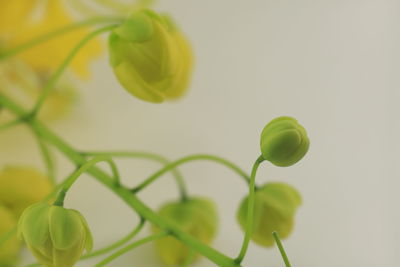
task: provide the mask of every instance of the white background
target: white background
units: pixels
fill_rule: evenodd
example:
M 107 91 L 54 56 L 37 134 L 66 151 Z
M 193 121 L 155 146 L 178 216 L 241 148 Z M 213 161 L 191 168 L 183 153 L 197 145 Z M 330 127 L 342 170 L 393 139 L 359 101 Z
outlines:
M 71 116 L 50 126 L 75 147 L 84 150 L 130 149 L 158 152 L 172 159 L 194 153 L 209 153 L 224 156 L 249 171 L 253 162 L 259 154 L 259 134 L 265 124 L 276 116 L 287 115 L 296 117 L 307 129 L 311 140 L 310 152 L 300 163 L 288 168 L 278 168 L 266 163 L 260 169 L 257 182 L 284 181 L 298 188 L 305 202 L 297 214 L 295 232 L 284 243 L 293 266 L 319 267 L 358 266 L 368 267 L 400 265 L 398 253 L 400 248 L 399 171 L 399 92 L 400 2 L 387 0 L 304 0 L 300 1 L 270 0 L 235 1 L 231 0 L 162 0 L 156 10 L 172 13 L 192 42 L 197 55 L 193 83 L 187 96 L 179 102 L 156 105 L 142 102 L 132 97 L 119 86 L 108 65 L 106 55 L 93 65 L 92 80 L 82 85 L 80 102 Z M 220 231 L 214 243 L 215 248 L 234 257 L 240 248 L 242 233 L 235 219 L 236 210 L 247 189 L 239 177 L 224 167 L 210 162 L 186 164 L 182 170 L 193 194 L 211 197 L 217 202 L 220 215 Z M 88 176 L 84 176 L 73 188 L 67 200 L 67 207 L 78 209 L 86 216 L 95 236 L 95 247 L 99 248 L 123 236 L 135 226 L 137 218 L 120 200 Z M 23 127 L 1 134 L 1 164 L 16 163 L 43 166 L 31 136 Z M 176 186 L 170 176 L 166 176 L 139 196 L 154 209 L 177 196 Z M 126 184 L 133 186 L 161 166 L 138 160 L 118 161 Z M 152 245 L 146 245 L 121 257 L 108 266 L 162 266 L 154 254 Z M 252 244 L 243 266 L 284 266 L 276 248 L 266 249 Z M 73 168 L 59 157 L 60 179 Z M 203 259 L 192 266 L 200 267 L 215 265 Z M 81 262 L 77 266 L 93 266 L 98 260 Z M 149 232 L 147 227 L 141 236 Z

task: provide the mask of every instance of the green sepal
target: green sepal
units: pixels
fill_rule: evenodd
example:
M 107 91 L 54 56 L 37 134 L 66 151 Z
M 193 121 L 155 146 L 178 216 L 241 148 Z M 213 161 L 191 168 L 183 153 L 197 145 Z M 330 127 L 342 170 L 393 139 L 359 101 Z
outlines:
M 128 18 L 124 22 L 124 23 L 114 30 L 115 34 L 127 41 L 134 42 L 143 42 L 148 40 L 153 36 L 154 32 L 153 24 L 151 20 L 147 15 L 142 12 L 137 12 L 133 14 Z
M 49 205 L 44 203 L 39 203 L 32 206 L 26 209 L 21 217 L 22 221 L 20 225 L 21 229 L 19 231 L 19 236 L 22 236 L 21 231 L 23 232 L 23 240 L 27 243 L 33 246 L 38 247 L 44 246 L 49 237 L 48 227 L 49 227 L 48 221 L 48 217 Z
M 303 158 L 309 148 L 309 140 L 305 130 L 294 118 L 282 116 L 275 119 L 266 125 L 261 134 L 261 141 L 260 145 L 262 154 L 264 158 L 274 164 L 274 165 L 284 167 L 293 165 Z
M 52 206 L 49 211 L 49 231 L 53 246 L 57 249 L 62 250 L 67 250 L 77 244 L 82 238 L 83 233 L 84 229 L 81 222 L 80 216 L 73 212 L 69 210 L 62 207 L 56 206 Z

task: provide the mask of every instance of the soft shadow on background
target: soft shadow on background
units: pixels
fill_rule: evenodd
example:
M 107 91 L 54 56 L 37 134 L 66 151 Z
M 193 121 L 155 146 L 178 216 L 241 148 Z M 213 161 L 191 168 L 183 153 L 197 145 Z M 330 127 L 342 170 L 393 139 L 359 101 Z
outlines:
M 302 193 L 304 202 L 297 215 L 295 231 L 284 243 L 293 265 L 310 267 L 365 266 L 399 266 L 400 212 L 397 207 L 400 200 L 398 192 L 400 174 L 398 166 L 400 147 L 397 141 L 400 135 L 399 118 L 400 2 L 385 0 L 293 1 L 161 0 L 156 10 L 172 13 L 195 46 L 196 62 L 193 84 L 187 96 L 179 102 L 156 105 L 142 102 L 132 97 L 118 85 L 105 56 L 93 65 L 92 80 L 82 84 L 81 97 L 73 114 L 50 126 L 76 148 L 89 150 L 126 149 L 155 151 L 174 159 L 190 154 L 202 152 L 225 156 L 247 170 L 259 154 L 259 135 L 264 125 L 275 116 L 287 115 L 296 117 L 308 130 L 311 142 L 310 152 L 300 163 L 290 168 L 280 168 L 265 164 L 260 169 L 257 181 L 284 181 L 293 185 Z M 216 164 L 199 162 L 186 165 L 182 168 L 192 194 L 209 196 L 217 200 L 220 217 L 220 230 L 214 246 L 233 256 L 239 250 L 243 235 L 235 219 L 237 206 L 247 191 L 244 182 L 232 172 Z M 81 211 L 88 220 L 95 237 L 95 247 L 101 247 L 123 236 L 135 226 L 137 218 L 123 203 L 86 175 L 73 188 L 65 205 Z M 1 135 L 0 164 L 15 163 L 42 164 L 34 142 L 22 126 Z M 140 195 L 151 207 L 159 207 L 163 202 L 177 198 L 177 189 L 168 175 Z M 125 183 L 133 185 L 160 167 L 156 164 L 135 160 L 119 161 Z M 162 266 L 154 256 L 152 245 L 146 245 L 114 261 L 110 266 Z M 284 266 L 277 249 L 265 249 L 252 244 L 243 266 Z M 66 175 L 72 167 L 59 157 L 60 175 Z M 194 267 L 214 266 L 203 258 Z M 93 266 L 94 261 L 83 261 L 76 266 Z

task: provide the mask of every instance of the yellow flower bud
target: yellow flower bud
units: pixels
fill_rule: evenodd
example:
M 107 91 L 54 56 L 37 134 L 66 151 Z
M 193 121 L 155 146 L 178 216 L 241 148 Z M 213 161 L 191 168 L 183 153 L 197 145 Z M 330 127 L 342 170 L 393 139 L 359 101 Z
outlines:
M 189 234 L 207 244 L 210 244 L 216 235 L 218 219 L 216 209 L 214 203 L 207 199 L 201 198 L 192 198 L 183 202 L 176 202 L 168 203 L 161 208 L 159 214 L 168 221 L 178 227 L 183 231 Z M 177 239 L 169 236 L 155 242 L 156 249 L 162 261 L 168 265 L 175 265 L 184 263 L 190 254 L 189 248 Z M 155 226 L 152 229 L 155 234 L 161 230 Z
M 9 267 L 14 266 L 17 258 L 20 247 L 20 245 L 16 235 L 15 235 L 0 245 L 0 267 Z M 17 222 L 12 213 L 4 206 L 0 205 L 0 239 L 11 230 L 16 226 Z
M 267 247 L 275 245 L 275 242 L 271 232 L 277 231 L 282 238 L 288 237 L 292 231 L 294 224 L 294 216 L 299 205 L 301 205 L 301 197 L 297 190 L 288 184 L 282 183 L 267 183 L 255 192 L 254 213 L 252 240 L 259 245 Z M 248 200 L 248 196 L 241 203 L 237 215 L 238 222 L 244 230 L 247 222 Z
M 72 267 L 79 259 L 82 255 L 84 250 L 90 251 L 92 248 L 92 236 L 86 221 L 82 215 L 78 211 L 44 203 L 38 203 L 27 208 L 22 215 L 18 223 L 18 235 L 20 239 L 24 240 L 28 248 L 40 263 L 48 267 Z
M 185 92 L 188 86 L 192 70 L 192 64 L 193 58 L 191 49 L 187 40 L 175 25 L 169 17 L 157 14 L 149 10 L 141 10 L 134 13 L 120 26 L 112 32 L 109 39 L 110 57 L 110 62 L 119 81 L 126 90 L 135 96 L 143 100 L 150 102 L 158 103 L 162 102 L 166 99 L 175 99 L 181 97 Z
M 275 165 L 283 167 L 290 166 L 302 159 L 307 152 L 309 147 L 309 140 L 306 131 L 294 118 L 288 117 L 278 117 L 266 125 L 261 134 L 261 151 L 264 158 Z
M 3 169 L 0 173 L 0 202 L 12 211 L 16 217 L 19 217 L 25 208 L 41 200 L 52 191 L 52 186 L 49 180 L 45 175 L 34 169 L 29 167 L 22 167 L 10 166 Z

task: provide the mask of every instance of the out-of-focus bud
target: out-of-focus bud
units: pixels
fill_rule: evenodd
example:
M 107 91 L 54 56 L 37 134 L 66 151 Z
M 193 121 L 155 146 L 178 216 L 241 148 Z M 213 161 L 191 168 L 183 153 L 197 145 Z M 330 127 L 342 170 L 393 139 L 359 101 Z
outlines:
M 279 117 L 276 118 L 266 125 L 261 134 L 261 151 L 264 158 L 275 165 L 283 167 L 290 166 L 301 160 L 308 150 L 309 146 L 309 140 L 306 131 L 294 118 L 288 117 Z
M 158 103 L 162 102 L 166 99 L 175 99 L 180 97 L 185 93 L 188 86 L 192 70 L 193 55 L 189 43 L 169 17 L 161 15 L 149 10 L 141 10 L 134 13 L 120 26 L 111 33 L 109 40 L 110 62 L 119 81 L 126 90 L 135 96 L 141 99 L 149 102 Z
M 92 236 L 86 221 L 82 215 L 78 211 L 64 208 L 59 206 L 49 205 L 45 203 L 38 203 L 27 208 L 22 215 L 18 223 L 18 235 L 20 239 L 24 240 L 28 248 L 40 263 L 49 267 L 72 267 L 79 259 L 82 255 L 84 250 L 90 251 L 92 248 Z
M 267 183 L 255 192 L 254 212 L 252 240 L 259 245 L 267 247 L 269 246 L 273 246 L 275 242 L 271 232 L 277 231 L 282 238 L 288 237 L 292 231 L 294 224 L 294 216 L 299 205 L 301 205 L 301 197 L 298 191 L 290 185 L 283 183 Z M 237 218 L 243 230 L 245 229 L 247 221 L 248 201 L 248 196 L 241 203 L 237 214 Z
M 0 244 L 0 267 L 8 267 L 15 266 L 15 262 L 16 262 L 20 246 L 19 242 L 15 234 L 13 236 L 3 243 Z M 0 205 L 0 240 L 12 230 L 17 224 L 16 220 L 11 212 L 4 206 Z
M 33 204 L 40 201 L 52 191 L 52 184 L 46 176 L 33 168 L 27 167 L 7 166 L 0 173 L 0 203 L 4 204 L 8 208 L 14 213 L 17 218 L 20 216 L 24 209 Z
M 160 209 L 159 214 L 168 221 L 178 227 L 183 231 L 189 234 L 207 244 L 210 244 L 216 235 L 218 221 L 216 209 L 214 203 L 208 199 L 200 198 L 192 198 L 183 202 L 176 202 L 168 203 Z M 166 237 L 155 242 L 156 249 L 162 261 L 168 265 L 176 265 L 184 263 L 190 255 L 190 251 L 188 247 L 173 237 Z M 155 234 L 161 230 L 155 226 L 152 229 Z

